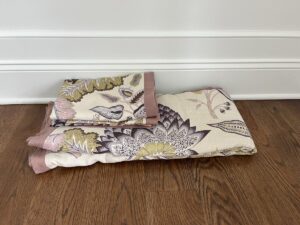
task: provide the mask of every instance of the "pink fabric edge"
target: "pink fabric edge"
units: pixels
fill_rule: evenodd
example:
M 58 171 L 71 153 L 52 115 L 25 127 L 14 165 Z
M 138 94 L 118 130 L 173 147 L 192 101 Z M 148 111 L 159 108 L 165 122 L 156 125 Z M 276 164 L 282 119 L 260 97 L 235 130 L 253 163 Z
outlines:
M 46 150 L 38 149 L 37 148 L 34 152 L 29 155 L 28 159 L 28 163 L 29 165 L 33 170 L 35 174 L 38 174 L 46 172 L 50 170 L 50 168 L 46 166 L 45 159 L 47 152 Z
M 53 102 L 49 102 L 46 108 L 46 113 L 42 124 L 41 129 L 36 135 L 30 137 L 26 140 L 28 145 L 40 148 L 43 148 L 44 143 L 46 139 L 55 129 L 54 127 L 50 127 L 51 122 L 50 120 L 50 116 L 53 106 Z
M 155 84 L 154 73 L 152 72 L 145 72 L 144 75 L 144 103 L 147 117 L 146 120 L 146 124 L 149 125 L 156 125 L 159 120 L 159 114 L 158 105 L 156 100 L 155 91 Z

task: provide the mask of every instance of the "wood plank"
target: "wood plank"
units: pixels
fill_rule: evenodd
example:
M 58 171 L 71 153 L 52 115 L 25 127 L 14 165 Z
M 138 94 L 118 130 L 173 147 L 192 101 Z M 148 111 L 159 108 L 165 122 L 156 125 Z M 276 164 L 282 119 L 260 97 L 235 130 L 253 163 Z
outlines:
M 137 224 L 141 225 L 172 224 L 266 224 L 278 225 L 285 224 L 293 225 L 299 224 L 300 216 L 300 100 L 288 101 L 238 101 L 237 105 L 251 131 L 259 152 L 253 156 L 242 156 L 160 161 L 135 162 L 114 164 L 98 164 L 84 168 L 59 168 L 41 175 L 34 175 L 27 163 L 28 152 L 32 149 L 25 144 L 26 138 L 38 131 L 43 118 L 45 105 L 28 105 L 0 106 L 0 200 L 0 225 L 72 224 Z
M 208 224 L 204 215 L 203 204 L 196 191 L 188 190 L 186 191 L 166 191 L 148 192 L 146 193 L 147 199 L 147 224 L 151 225 L 172 224 L 188 225 L 197 224 Z

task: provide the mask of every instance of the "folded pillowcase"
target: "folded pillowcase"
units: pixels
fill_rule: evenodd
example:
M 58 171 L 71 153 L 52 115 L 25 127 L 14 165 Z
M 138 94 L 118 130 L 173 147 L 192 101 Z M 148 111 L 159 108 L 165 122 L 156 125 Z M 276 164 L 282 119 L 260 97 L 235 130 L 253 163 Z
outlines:
M 157 125 L 151 128 L 72 127 L 57 127 L 57 128 L 45 126 L 40 133 L 28 139 L 29 145 L 48 150 L 40 150 L 30 156 L 30 165 L 38 172 L 40 167 L 42 171 L 52 169 L 58 166 L 69 167 L 90 165 L 96 162 L 109 163 L 124 161 L 159 159 L 193 158 L 215 156 L 242 155 L 248 155 L 253 154 L 257 151 L 248 129 L 234 103 L 226 93 L 221 89 L 206 89 L 195 92 L 188 92 L 172 95 L 168 94 L 159 96 L 157 100 L 159 108 L 160 120 Z
M 96 79 L 79 79 L 65 80 L 59 91 L 58 96 L 54 104 L 50 117 L 52 126 L 83 126 L 87 125 L 92 126 L 122 126 L 126 125 L 149 126 L 156 124 L 158 121 L 158 110 L 155 95 L 155 85 L 153 72 L 147 72 L 143 73 L 135 73 L 119 76 L 115 76 Z

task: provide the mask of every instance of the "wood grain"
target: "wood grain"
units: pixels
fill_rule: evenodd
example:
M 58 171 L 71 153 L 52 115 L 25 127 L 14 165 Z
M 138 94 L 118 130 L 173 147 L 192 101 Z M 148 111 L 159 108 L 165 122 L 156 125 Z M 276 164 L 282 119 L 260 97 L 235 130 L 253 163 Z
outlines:
M 240 156 L 166 161 L 152 161 L 111 164 L 98 164 L 84 168 L 59 168 L 41 175 L 34 175 L 27 163 L 27 156 L 31 148 L 26 146 L 25 141 L 27 137 L 38 131 L 44 114 L 45 105 L 30 105 L 0 106 L 0 198 L 0 225 L 27 225 L 106 224 L 138 225 L 183 224 L 261 224 L 280 225 L 284 224 L 293 225 L 299 224 L 300 216 L 300 100 L 288 101 L 239 101 L 237 105 L 251 131 L 259 152 L 255 156 L 245 157 Z

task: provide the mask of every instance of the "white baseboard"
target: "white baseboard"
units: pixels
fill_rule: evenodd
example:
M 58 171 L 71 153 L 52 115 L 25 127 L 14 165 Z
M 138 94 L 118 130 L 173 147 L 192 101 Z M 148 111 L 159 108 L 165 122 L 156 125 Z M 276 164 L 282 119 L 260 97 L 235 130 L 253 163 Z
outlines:
M 233 100 L 285 100 L 290 99 L 288 100 L 296 99 L 300 99 L 300 94 L 286 94 L 282 93 L 284 94 L 232 94 L 231 96 Z M 46 104 L 51 101 L 55 101 L 55 98 L 4 98 L 0 98 L 0 105 L 6 105 L 27 104 Z
M 284 100 L 291 99 L 289 100 L 296 99 L 300 99 L 300 93 L 293 94 L 289 93 L 284 93 L 280 94 L 234 94 L 230 96 L 235 100 Z
M 115 59 L 117 60 L 27 60 L 5 61 L 0 61 L 0 71 L 47 71 L 114 71 L 151 70 L 176 70 L 174 71 L 187 70 L 240 70 L 244 69 L 251 70 L 262 70 L 283 69 L 287 70 L 296 69 L 300 69 L 300 59 L 221 59 L 167 59 L 143 60 L 137 59 L 125 60 L 121 60 Z
M 206 87 L 223 87 L 235 100 L 244 100 L 249 99 L 253 100 L 266 99 L 300 99 L 300 68 L 293 69 L 289 68 L 281 68 L 278 64 L 278 68 L 255 68 L 255 63 L 251 69 L 247 68 L 240 68 L 238 63 L 232 68 L 190 69 L 153 69 L 156 75 L 156 80 L 157 92 L 164 93 L 172 93 L 198 89 Z M 94 78 L 117 74 L 124 70 L 115 69 L 105 70 L 98 67 L 98 70 L 88 69 L 88 65 L 85 65 L 87 69 L 85 71 L 71 70 L 51 70 L 43 69 L 38 66 L 32 71 L 21 70 L 11 71 L 0 71 L 0 104 L 40 104 L 45 103 L 54 99 L 58 88 L 62 80 L 73 78 Z M 125 65 L 128 71 L 131 65 Z M 135 68 L 130 71 L 137 71 Z M 67 66 L 72 68 L 72 65 Z
M 256 32 L 225 32 L 217 34 L 212 32 L 208 33 L 186 32 L 162 32 L 158 33 L 152 32 L 143 32 L 128 34 L 123 31 L 119 33 L 98 34 L 88 33 L 57 33 L 45 34 L 34 33 L 21 36 L 22 32 L 18 35 L 13 36 L 0 34 L 0 70 L 11 70 L 15 64 L 20 69 L 25 65 L 29 66 L 34 65 L 49 65 L 49 67 L 54 65 L 74 65 L 83 67 L 85 65 L 111 65 L 115 66 L 118 64 L 124 65 L 149 64 L 161 65 L 172 64 L 176 65 L 181 64 L 189 64 L 191 67 L 196 65 L 209 64 L 245 63 L 247 64 L 254 63 L 258 64 L 271 63 L 278 65 L 285 63 L 294 64 L 289 66 L 295 66 L 299 67 L 300 57 L 300 37 L 299 32 L 286 32 L 288 31 L 266 33 Z
M 156 77 L 157 91 L 163 93 L 179 92 L 189 90 L 193 90 L 209 86 L 223 87 L 235 99 L 300 99 L 300 31 L 273 31 L 269 32 L 249 31 L 199 32 L 195 31 L 153 32 L 106 32 L 53 32 L 21 31 L 19 32 L 0 32 L 0 104 L 16 104 L 45 103 L 53 99 L 62 80 L 72 78 L 95 78 L 126 71 L 155 71 Z
M 25 98 L 21 97 L 19 98 L 0 98 L 0 105 L 5 105 L 22 104 L 45 104 L 51 101 L 53 101 L 56 99 L 54 98 Z
M 174 30 L 164 31 L 160 30 L 142 31 L 141 30 L 129 31 L 122 30 L 116 31 L 101 31 L 89 30 L 91 31 L 81 30 L 31 30 L 25 29 L 27 30 L 0 30 L 0 38 L 182 38 L 186 37 L 191 38 L 300 38 L 300 30 L 272 30 L 268 31 L 260 30 L 217 30 L 201 30 L 203 31 L 195 30 Z

